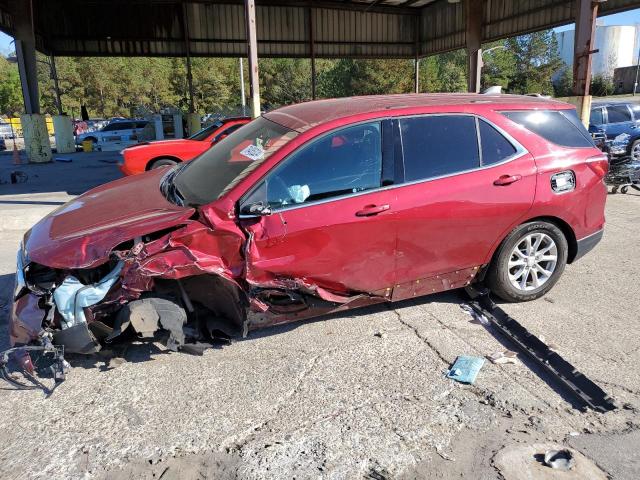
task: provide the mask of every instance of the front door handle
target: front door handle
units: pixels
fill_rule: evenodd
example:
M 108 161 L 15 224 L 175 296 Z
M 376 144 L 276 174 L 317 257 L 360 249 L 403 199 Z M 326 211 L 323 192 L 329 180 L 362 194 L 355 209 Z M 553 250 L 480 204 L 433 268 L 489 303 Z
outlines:
M 383 205 L 366 205 L 363 209 L 356 212 L 356 216 L 362 217 L 363 216 L 371 216 L 376 215 L 387 210 L 391 207 L 387 204 Z
M 492 183 L 497 186 L 504 186 L 509 185 L 518 181 L 522 179 L 522 176 L 518 174 L 514 175 L 503 175 L 501 176 Z

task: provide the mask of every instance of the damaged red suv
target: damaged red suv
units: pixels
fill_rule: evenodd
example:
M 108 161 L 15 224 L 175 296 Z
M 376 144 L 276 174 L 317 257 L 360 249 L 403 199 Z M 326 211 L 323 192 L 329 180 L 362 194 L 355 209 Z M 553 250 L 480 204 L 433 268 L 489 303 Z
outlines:
M 10 335 L 13 344 L 24 344 L 48 337 L 68 352 L 91 353 L 125 332 L 146 338 L 162 334 L 172 350 L 187 348 L 189 343 L 246 334 L 253 329 L 379 302 L 397 301 L 483 282 L 498 296 L 509 301 L 528 301 L 544 295 L 557 281 L 566 266 L 590 250 L 602 238 L 606 192 L 603 180 L 608 164 L 569 104 L 534 97 L 438 94 L 359 97 L 311 102 L 277 109 L 245 125 L 192 162 L 123 179 L 93 189 L 48 215 L 26 234 L 19 255 Z

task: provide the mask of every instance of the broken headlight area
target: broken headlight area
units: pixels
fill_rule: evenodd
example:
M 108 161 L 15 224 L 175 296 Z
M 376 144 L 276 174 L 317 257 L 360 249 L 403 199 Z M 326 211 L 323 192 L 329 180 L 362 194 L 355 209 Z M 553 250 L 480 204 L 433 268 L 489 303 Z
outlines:
M 229 343 L 232 338 L 242 332 L 244 298 L 239 288 L 230 288 L 226 280 L 216 275 L 200 275 L 183 279 L 166 279 L 141 276 L 139 266 L 141 248 L 137 248 L 133 253 L 127 252 L 113 256 L 109 261 L 93 269 L 73 270 L 57 270 L 33 263 L 25 264 L 19 260 L 16 291 L 13 307 L 10 333 L 12 346 L 43 344 L 43 338 L 51 338 L 53 345 L 64 347 L 64 353 L 87 354 L 97 353 L 103 346 L 121 339 L 160 340 L 170 350 L 197 354 L 216 343 Z M 144 285 L 144 291 L 128 290 L 125 285 Z

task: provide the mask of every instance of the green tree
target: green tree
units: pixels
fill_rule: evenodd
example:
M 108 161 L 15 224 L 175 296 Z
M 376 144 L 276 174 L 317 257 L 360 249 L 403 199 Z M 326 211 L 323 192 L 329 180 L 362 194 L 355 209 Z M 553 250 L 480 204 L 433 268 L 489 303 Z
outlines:
M 559 97 L 565 97 L 573 95 L 573 75 L 572 68 L 566 65 L 565 65 L 559 74 L 554 82 L 554 96 Z
M 482 89 L 488 88 L 492 86 L 501 86 L 506 90 L 516 71 L 516 58 L 514 52 L 506 46 L 506 41 L 502 40 L 483 45 L 483 64 L 481 80 Z
M 613 79 L 611 76 L 600 75 L 596 75 L 592 77 L 590 87 L 590 93 L 595 96 L 608 96 L 614 94 L 615 90 Z
M 310 60 L 306 59 L 282 59 L 266 59 L 260 60 L 259 65 L 261 89 L 263 89 L 263 102 L 270 107 L 285 105 L 311 100 L 311 67 Z
M 319 77 L 319 84 L 318 88 L 320 97 L 341 97 L 359 95 L 405 93 L 413 91 L 413 61 L 389 59 L 381 60 L 366 60 L 342 59 L 325 66 Z
M 557 40 L 551 29 L 511 38 L 506 40 L 505 45 L 513 54 L 515 59 L 515 70 L 508 86 L 509 92 L 523 94 L 532 93 L 553 94 L 552 75 L 562 67 L 563 63 L 559 56 Z
M 466 54 L 463 49 L 428 57 L 422 60 L 420 66 L 420 83 L 422 92 L 463 92 L 467 90 L 466 67 Z
M 23 105 L 21 87 L 17 65 L 9 63 L 4 57 L 0 56 L 0 114 L 11 116 L 15 115 L 22 111 L 24 107 Z

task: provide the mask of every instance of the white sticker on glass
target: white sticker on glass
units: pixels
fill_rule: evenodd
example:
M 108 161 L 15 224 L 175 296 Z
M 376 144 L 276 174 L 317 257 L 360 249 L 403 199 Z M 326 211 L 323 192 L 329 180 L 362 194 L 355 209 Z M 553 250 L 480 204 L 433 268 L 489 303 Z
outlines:
M 258 160 L 263 158 L 264 154 L 264 150 L 260 147 L 255 145 L 249 145 L 240 152 L 240 154 L 254 161 Z

